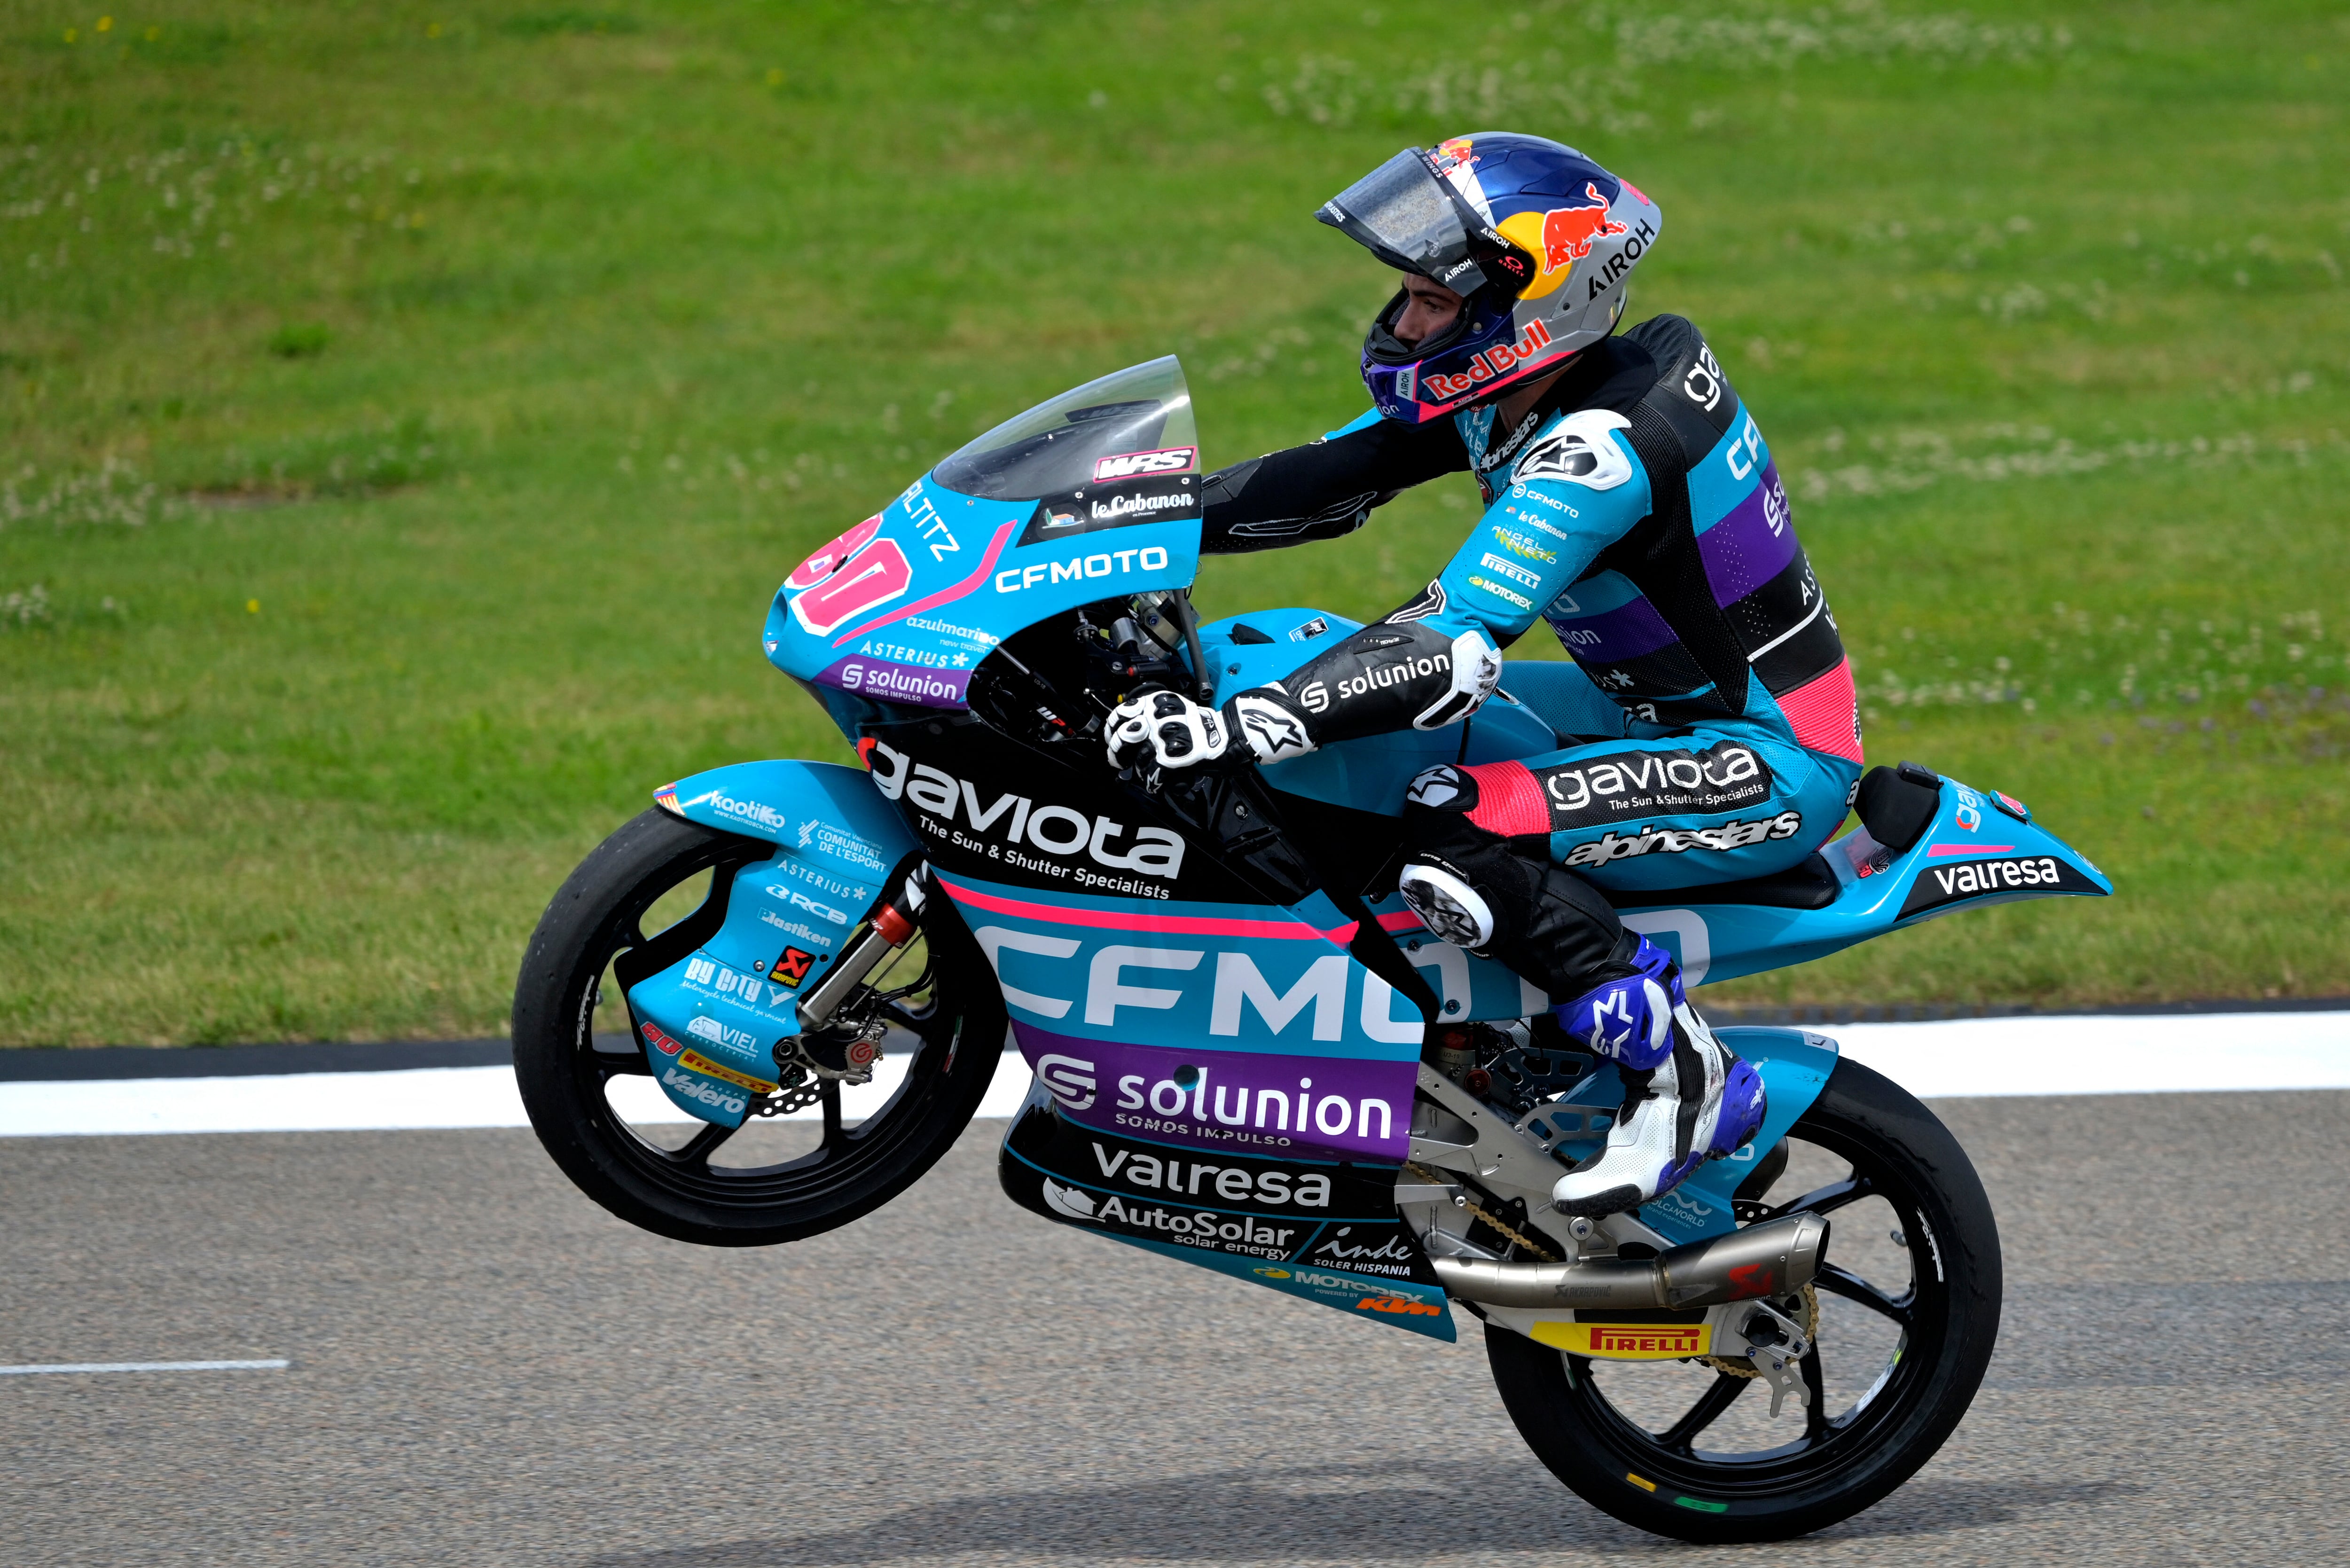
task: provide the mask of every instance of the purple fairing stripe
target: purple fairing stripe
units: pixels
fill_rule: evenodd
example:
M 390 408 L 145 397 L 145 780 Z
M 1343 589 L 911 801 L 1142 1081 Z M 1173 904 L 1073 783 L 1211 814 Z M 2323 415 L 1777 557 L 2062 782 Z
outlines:
M 1194 1045 L 1158 1046 L 1063 1036 L 1015 1019 L 1013 1028 L 1022 1051 L 1070 1121 L 1129 1137 L 1187 1147 L 1295 1158 L 1371 1159 L 1396 1164 L 1406 1158 L 1417 1062 L 1208 1050 Z
M 853 655 L 837 660 L 816 678 L 817 683 L 882 700 L 944 709 L 965 708 L 971 670 L 935 670 Z
M 1785 494 L 1773 463 L 1766 466 L 1753 489 L 1717 522 L 1696 536 L 1717 605 L 1728 607 L 1780 574 L 1798 548 Z
M 1677 642 L 1679 638 L 1645 597 L 1636 597 L 1617 608 L 1567 619 L 1553 619 L 1552 623 L 1565 647 L 1580 659 L 1607 663 L 1627 660 Z

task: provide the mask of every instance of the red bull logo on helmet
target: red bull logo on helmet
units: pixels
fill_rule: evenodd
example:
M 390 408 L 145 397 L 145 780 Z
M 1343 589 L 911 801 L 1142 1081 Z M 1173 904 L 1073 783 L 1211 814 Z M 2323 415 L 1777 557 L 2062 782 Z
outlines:
M 1551 333 L 1542 321 L 1528 324 L 1514 344 L 1495 345 L 1474 357 L 1467 372 L 1456 375 L 1430 374 L 1420 378 L 1419 386 L 1428 398 L 1440 400 L 1460 397 L 1492 380 L 1513 374 L 1519 365 L 1534 358 L 1553 343 Z
M 1561 270 L 1589 255 L 1594 239 L 1628 233 L 1627 225 L 1607 218 L 1608 203 L 1592 182 L 1586 182 L 1589 205 L 1550 210 L 1544 214 L 1542 233 L 1544 272 Z
M 1586 204 L 1515 213 L 1501 221 L 1496 226 L 1507 239 L 1536 258 L 1541 270 L 1519 297 L 1531 300 L 1547 296 L 1562 286 L 1577 263 L 1590 257 L 1598 241 L 1629 234 L 1628 224 L 1610 218 L 1608 199 L 1599 192 L 1595 182 L 1586 182 Z

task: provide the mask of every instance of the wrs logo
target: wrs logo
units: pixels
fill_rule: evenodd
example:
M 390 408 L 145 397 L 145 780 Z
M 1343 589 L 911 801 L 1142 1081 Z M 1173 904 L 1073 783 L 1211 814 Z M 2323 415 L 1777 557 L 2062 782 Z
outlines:
M 1144 476 L 1188 472 L 1196 465 L 1196 447 L 1187 446 L 1111 455 L 1097 460 L 1093 469 L 1093 479 L 1097 483 Z

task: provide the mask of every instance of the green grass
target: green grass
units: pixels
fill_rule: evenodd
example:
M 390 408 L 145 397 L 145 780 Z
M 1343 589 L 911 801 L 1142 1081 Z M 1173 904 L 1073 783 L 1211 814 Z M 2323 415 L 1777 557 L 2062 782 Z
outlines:
M 1698 320 L 1773 439 L 1863 680 L 1873 759 L 1909 756 L 2020 795 L 2114 875 L 2121 896 L 1977 912 L 1714 994 L 1727 1001 L 2097 1001 L 2350 992 L 2343 645 L 2350 474 L 2350 149 L 2341 90 L 2350 22 L 2321 5 L 1683 8 L 1039 4 L 978 6 L 171 5 L 110 19 L 16 3 L 0 25 L 0 1044 L 374 1037 L 496 1033 L 523 939 L 567 868 L 666 779 L 734 758 L 845 750 L 757 647 L 763 607 L 788 566 L 975 431 L 1079 379 L 1174 348 L 1190 367 L 1211 462 L 1298 441 L 1357 412 L 1356 348 L 1386 275 L 1309 216 L 1316 202 L 1400 145 L 1504 123 L 1570 140 L 1641 184 L 1668 214 L 1633 306 Z M 1209 566 L 1210 613 L 1299 600 L 1367 615 L 1422 582 L 1471 515 L 1465 479 L 1406 498 L 1349 542 Z

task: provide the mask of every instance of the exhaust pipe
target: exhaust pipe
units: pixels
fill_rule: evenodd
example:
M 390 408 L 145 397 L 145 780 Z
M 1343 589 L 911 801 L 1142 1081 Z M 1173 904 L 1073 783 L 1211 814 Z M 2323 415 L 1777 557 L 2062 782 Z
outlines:
M 1518 1262 L 1431 1256 L 1430 1261 L 1443 1287 L 1455 1297 L 1483 1304 L 1513 1308 L 1682 1309 L 1790 1294 L 1809 1283 L 1817 1272 L 1830 1226 L 1815 1214 L 1799 1214 L 1674 1248 L 1652 1259 L 1595 1258 L 1568 1263 Z

